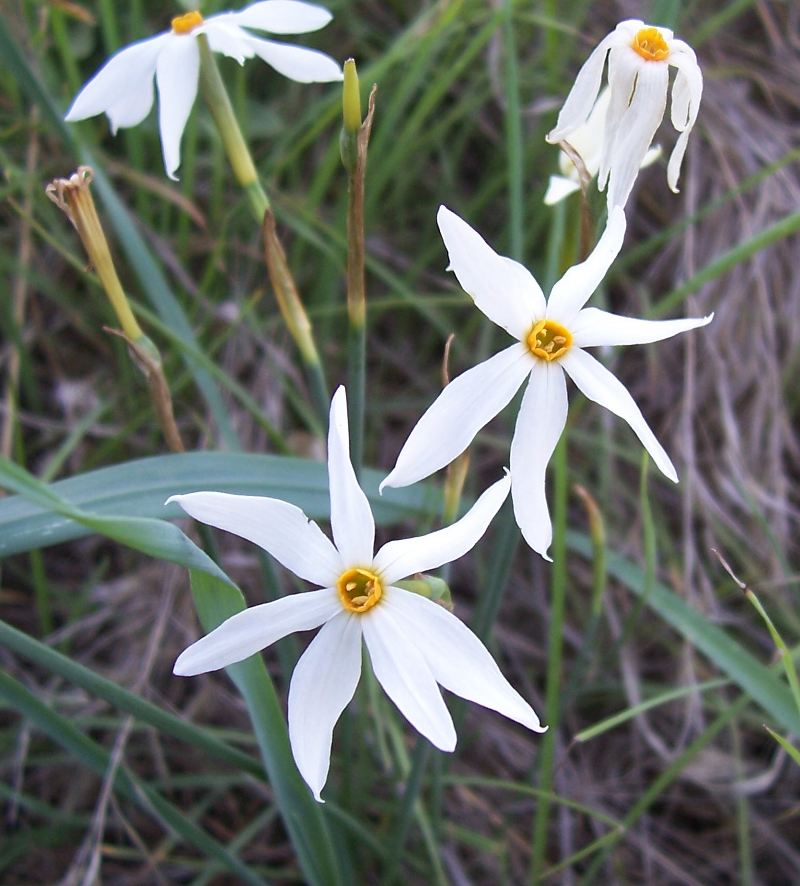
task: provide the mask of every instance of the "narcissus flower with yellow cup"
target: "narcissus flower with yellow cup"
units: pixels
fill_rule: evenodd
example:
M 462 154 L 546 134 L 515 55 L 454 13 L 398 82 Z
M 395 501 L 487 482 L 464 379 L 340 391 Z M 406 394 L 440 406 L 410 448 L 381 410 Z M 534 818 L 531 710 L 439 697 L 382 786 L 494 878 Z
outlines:
M 79 92 L 65 117 L 66 121 L 78 121 L 103 113 L 108 116 L 113 134 L 120 128 L 138 125 L 149 113 L 153 104 L 153 78 L 159 94 L 159 125 L 165 169 L 172 180 L 180 163 L 180 142 L 198 90 L 200 55 L 197 38 L 204 34 L 211 50 L 235 59 L 240 64 L 256 55 L 286 77 L 304 83 L 342 80 L 341 66 L 329 56 L 318 51 L 262 38 L 251 33 L 251 29 L 278 34 L 297 34 L 315 31 L 325 26 L 333 17 L 324 7 L 295 0 L 262 0 L 235 12 L 226 12 L 205 18 L 196 10 L 172 18 L 170 31 L 132 44 L 113 55 Z
M 607 86 L 599 95 L 586 122 L 573 131 L 567 140 L 570 146 L 579 155 L 587 173 L 592 178 L 598 175 L 605 136 L 606 121 L 610 100 L 610 91 Z M 547 205 L 554 205 L 581 188 L 580 174 L 575 164 L 565 151 L 561 150 L 559 156 L 560 175 L 551 175 L 543 201 Z M 641 163 L 641 169 L 651 165 L 661 154 L 661 148 L 657 146 L 649 149 Z
M 689 136 L 697 117 L 703 89 L 703 77 L 694 52 L 688 44 L 674 37 L 670 28 L 649 26 L 640 20 L 627 20 L 622 22 L 598 44 L 580 70 L 561 110 L 555 128 L 546 136 L 549 142 L 569 141 L 590 116 L 600 89 L 607 54 L 610 100 L 606 114 L 604 139 L 599 166 L 599 187 L 602 191 L 608 182 L 608 206 L 624 206 L 658 127 L 665 113 L 669 88 L 669 67 L 674 66 L 677 71 L 672 88 L 671 122 L 680 135 L 668 162 L 667 177 L 669 188 L 676 193 L 679 173 Z
M 236 534 L 260 546 L 300 578 L 322 589 L 295 594 L 239 612 L 183 652 L 174 666 L 175 674 L 189 676 L 222 668 L 250 656 L 292 632 L 321 628 L 296 665 L 291 679 L 288 701 L 289 737 L 299 771 L 318 801 L 328 776 L 333 728 L 355 692 L 361 673 L 363 638 L 377 680 L 410 723 L 440 750 L 452 751 L 456 744 L 456 732 L 438 685 L 464 698 L 491 709 L 535 731 L 545 731 L 533 710 L 505 679 L 485 646 L 459 619 L 437 603 L 395 585 L 404 578 L 437 567 L 462 556 L 478 542 L 509 493 L 508 476 L 488 488 L 458 522 L 424 536 L 388 542 L 374 553 L 375 525 L 369 502 L 357 481 L 350 459 L 345 390 L 340 387 L 332 400 L 328 446 L 328 463 L 333 544 L 298 507 L 276 499 L 211 492 L 195 492 L 170 498 L 198 521 Z
M 627 421 L 662 472 L 677 483 L 677 472 L 628 391 L 617 378 L 585 349 L 598 346 L 635 344 L 658 341 L 709 323 L 712 317 L 658 321 L 629 318 L 584 305 L 601 282 L 621 248 L 626 226 L 624 210 L 613 208 L 603 234 L 587 260 L 568 269 L 546 299 L 538 283 L 524 266 L 495 252 L 466 222 L 442 205 L 438 214 L 439 228 L 449 254 L 451 270 L 479 309 L 516 340 L 511 346 L 461 374 L 448 384 L 415 426 L 381 488 L 407 486 L 447 465 L 469 445 L 476 433 L 509 403 L 526 379 L 527 383 L 511 444 L 510 459 L 512 494 L 515 518 L 528 544 L 545 558 L 553 536 L 545 492 L 545 470 L 563 430 L 567 415 L 566 375 L 584 395 Z

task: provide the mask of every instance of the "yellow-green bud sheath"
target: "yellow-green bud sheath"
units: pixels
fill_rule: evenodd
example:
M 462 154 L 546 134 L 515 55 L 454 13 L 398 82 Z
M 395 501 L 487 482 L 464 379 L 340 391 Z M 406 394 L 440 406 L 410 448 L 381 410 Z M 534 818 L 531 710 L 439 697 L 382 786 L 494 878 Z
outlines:
M 46 194 L 68 217 L 77 231 L 90 260 L 100 280 L 125 335 L 133 342 L 144 339 L 144 334 L 133 313 L 116 271 L 110 251 L 90 190 L 94 170 L 87 166 L 81 166 L 71 177 L 53 180 L 46 188 Z
M 343 69 L 344 76 L 343 83 L 343 125 L 346 132 L 355 133 L 360 129 L 362 121 L 359 81 L 355 60 L 351 58 L 345 61 Z

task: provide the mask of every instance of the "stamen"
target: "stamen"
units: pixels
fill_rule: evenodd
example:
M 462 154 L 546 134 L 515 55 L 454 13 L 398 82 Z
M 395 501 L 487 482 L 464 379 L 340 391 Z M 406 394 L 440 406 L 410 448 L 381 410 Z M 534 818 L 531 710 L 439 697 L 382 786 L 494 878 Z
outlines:
M 172 31 L 177 34 L 185 35 L 191 33 L 194 29 L 203 24 L 203 18 L 199 11 L 191 11 L 182 15 L 174 17 L 171 21 Z
M 670 52 L 668 45 L 658 28 L 654 27 L 647 27 L 641 29 L 637 32 L 631 45 L 634 50 L 643 58 L 648 61 L 663 61 L 669 56 Z
M 552 320 L 541 320 L 533 325 L 525 340 L 527 346 L 533 355 L 549 362 L 560 358 L 568 351 L 572 344 L 572 335 L 570 331 L 560 324 Z
M 371 570 L 362 568 L 354 568 L 348 570 L 341 575 L 337 582 L 337 589 L 341 602 L 346 610 L 356 613 L 364 613 L 377 604 L 383 596 L 383 585 L 379 576 Z

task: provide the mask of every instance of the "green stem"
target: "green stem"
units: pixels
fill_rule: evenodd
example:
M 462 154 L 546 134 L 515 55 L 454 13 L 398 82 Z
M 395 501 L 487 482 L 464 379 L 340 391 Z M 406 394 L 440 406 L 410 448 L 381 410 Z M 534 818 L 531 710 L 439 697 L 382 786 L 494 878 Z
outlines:
M 568 482 L 568 472 L 566 456 L 568 434 L 566 427 L 553 455 L 554 495 L 554 521 L 552 587 L 551 606 L 549 616 L 547 679 L 544 722 L 550 727 L 544 736 L 539 756 L 539 787 L 544 793 L 537 807 L 534 826 L 531 863 L 529 877 L 531 883 L 538 883 L 538 872 L 543 869 L 547 839 L 550 808 L 550 801 L 547 794 L 551 792 L 554 779 L 554 766 L 555 743 L 559 723 L 562 676 L 562 646 L 566 582 L 566 537 Z
M 266 211 L 270 209 L 270 202 L 259 180 L 255 165 L 233 109 L 231 102 L 205 35 L 201 35 L 197 38 L 200 54 L 200 88 L 216 125 L 235 177 L 244 190 L 255 219 L 258 224 L 262 223 Z
M 364 322 L 356 323 L 351 321 L 348 328 L 347 367 L 348 410 L 349 414 L 351 457 L 355 472 L 359 477 L 363 461 L 364 423 L 364 407 L 366 392 L 365 373 L 366 351 L 366 330 Z

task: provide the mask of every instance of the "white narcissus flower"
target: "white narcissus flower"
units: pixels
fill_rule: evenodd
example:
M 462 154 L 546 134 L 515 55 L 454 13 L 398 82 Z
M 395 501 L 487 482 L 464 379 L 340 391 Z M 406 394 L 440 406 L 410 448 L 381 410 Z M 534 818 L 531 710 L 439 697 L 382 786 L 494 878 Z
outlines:
M 546 137 L 549 142 L 571 141 L 575 131 L 587 121 L 599 92 L 607 53 L 610 97 L 605 123 L 605 132 L 599 166 L 599 187 L 602 191 L 608 182 L 608 206 L 624 206 L 657 128 L 665 113 L 669 86 L 669 65 L 677 69 L 672 91 L 671 122 L 680 135 L 668 162 L 667 178 L 670 189 L 677 193 L 677 182 L 689 135 L 697 117 L 703 89 L 702 73 L 692 48 L 666 28 L 649 26 L 639 20 L 628 20 L 620 23 L 593 51 L 581 69 L 559 115 L 556 126 Z
M 677 483 L 676 471 L 626 388 L 598 361 L 585 350 L 589 347 L 654 342 L 709 323 L 712 318 L 657 321 L 634 319 L 583 306 L 596 289 L 621 248 L 626 227 L 624 210 L 613 208 L 604 233 L 587 260 L 570 268 L 553 287 L 547 302 L 538 283 L 523 265 L 495 253 L 477 232 L 443 205 L 438 212 L 439 228 L 450 256 L 450 268 L 479 309 L 516 339 L 516 343 L 460 375 L 448 385 L 420 419 L 401 450 L 395 467 L 380 486 L 406 486 L 431 474 L 455 459 L 470 443 L 478 431 L 510 402 L 524 381 L 528 380 L 512 439 L 510 457 L 512 496 L 516 520 L 528 544 L 545 558 L 553 536 L 545 492 L 545 469 L 564 428 L 567 415 L 566 373 L 583 394 L 627 421 L 662 472 Z
M 567 140 L 569 144 L 579 155 L 589 176 L 593 178 L 598 174 L 605 135 L 607 113 L 610 100 L 610 91 L 607 86 L 600 93 L 586 122 L 573 131 Z M 551 175 L 543 202 L 547 205 L 554 205 L 581 188 L 579 171 L 566 152 L 562 150 L 559 155 L 559 166 L 561 175 Z M 661 154 L 661 148 L 657 146 L 648 150 L 641 164 L 641 169 L 651 165 Z
M 424 536 L 389 542 L 374 553 L 375 524 L 368 500 L 358 484 L 350 459 L 345 390 L 339 387 L 332 401 L 328 445 L 328 462 L 333 544 L 298 507 L 276 499 L 211 492 L 198 492 L 170 497 L 196 520 L 236 534 L 259 545 L 299 577 L 321 588 L 252 607 L 236 614 L 183 652 L 173 668 L 176 674 L 188 676 L 222 668 L 250 656 L 294 631 L 321 629 L 301 657 L 291 679 L 288 702 L 289 737 L 297 767 L 318 801 L 328 775 L 333 727 L 352 697 L 360 677 L 362 636 L 378 681 L 409 722 L 439 749 L 452 752 L 457 741 L 454 726 L 437 684 L 464 698 L 491 709 L 537 732 L 545 731 L 533 710 L 504 678 L 485 646 L 461 621 L 437 603 L 395 586 L 395 582 L 459 558 L 475 545 L 508 495 L 510 482 L 507 476 L 490 487 L 458 522 Z
M 300 82 L 329 82 L 343 79 L 340 65 L 323 52 L 256 37 L 247 28 L 279 34 L 307 33 L 324 27 L 333 17 L 324 7 L 295 0 L 263 0 L 236 12 L 227 12 L 204 18 L 197 10 L 172 18 L 170 31 L 132 44 L 112 56 L 77 95 L 65 117 L 66 121 L 77 121 L 103 113 L 107 115 L 114 135 L 120 127 L 134 127 L 147 116 L 153 104 L 153 80 L 155 76 L 159 97 L 159 124 L 165 168 L 168 176 L 173 179 L 180 164 L 180 142 L 197 93 L 200 59 L 197 36 L 205 35 L 211 49 L 233 58 L 240 64 L 257 55 L 284 76 Z

